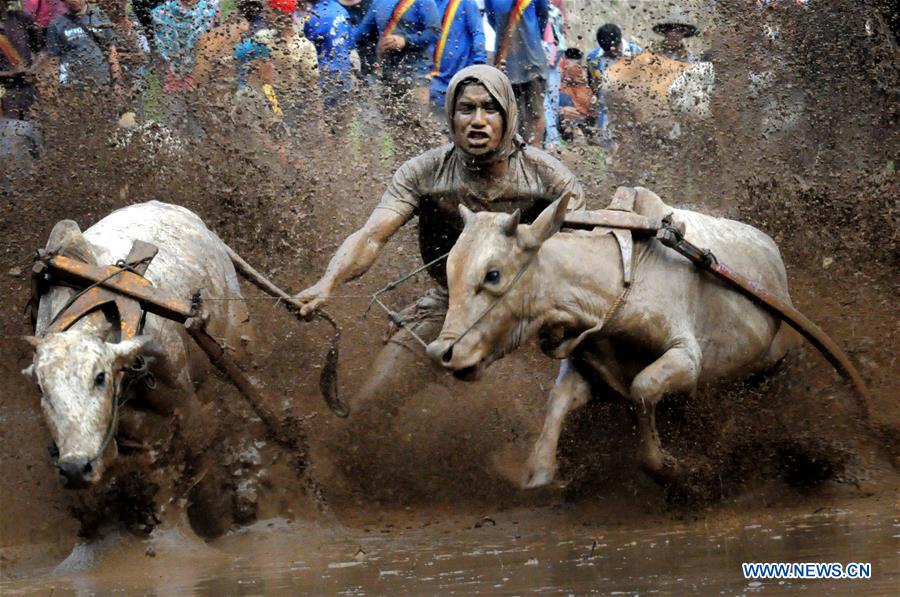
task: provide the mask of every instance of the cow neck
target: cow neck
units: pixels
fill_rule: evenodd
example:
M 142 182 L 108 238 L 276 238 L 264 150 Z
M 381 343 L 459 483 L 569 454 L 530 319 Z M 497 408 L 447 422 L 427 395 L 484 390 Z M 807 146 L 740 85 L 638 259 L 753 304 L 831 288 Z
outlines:
M 532 275 L 539 279 L 554 280 L 552 284 L 541 285 L 539 289 L 532 284 L 528 285 L 534 295 L 524 302 L 531 311 L 529 318 L 536 322 L 536 330 L 560 325 L 571 329 L 571 322 L 577 322 L 576 332 L 581 330 L 575 338 L 563 342 L 553 351 L 567 357 L 588 335 L 600 333 L 622 307 L 632 286 L 626 286 L 621 272 L 618 266 L 621 262 L 617 240 L 609 233 L 599 237 L 573 234 L 558 234 L 545 242 L 532 265 Z M 580 242 L 589 242 L 601 247 L 601 251 L 593 250 L 591 258 L 584 258 L 588 253 L 573 246 Z M 635 264 L 640 257 L 639 253 L 634 256 Z M 598 263 L 603 270 L 598 270 Z

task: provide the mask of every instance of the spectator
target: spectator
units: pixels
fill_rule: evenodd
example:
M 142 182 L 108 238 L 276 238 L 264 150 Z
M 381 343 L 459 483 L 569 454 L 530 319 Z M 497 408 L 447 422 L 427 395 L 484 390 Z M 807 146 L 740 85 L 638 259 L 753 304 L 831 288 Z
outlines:
M 592 117 L 594 112 L 594 94 L 588 83 L 588 75 L 585 67 L 582 63 L 583 53 L 576 48 L 569 48 L 561 64 L 562 75 L 561 81 L 559 119 L 563 138 L 579 143 L 585 141 L 585 133 L 593 121 Z
M 154 29 L 152 15 L 152 11 L 161 4 L 164 0 L 131 0 L 131 6 L 134 15 L 141 27 L 143 35 L 149 40 L 154 40 Z
M 195 84 L 202 96 L 201 101 L 207 105 L 205 119 L 211 121 L 207 130 L 211 128 L 223 129 L 224 123 L 215 121 L 231 109 L 231 100 L 237 84 L 237 71 L 234 55 L 235 49 L 244 38 L 250 27 L 244 8 L 247 2 L 238 2 L 238 9 L 227 16 L 222 24 L 206 32 L 196 44 L 195 65 L 192 75 Z
M 381 80 L 385 83 L 389 96 L 388 101 L 405 98 L 407 103 L 412 102 L 417 108 L 424 109 L 428 102 L 428 84 L 427 77 L 431 69 L 431 57 L 429 50 L 437 40 L 440 32 L 440 17 L 434 0 L 373 0 L 371 8 L 354 33 L 354 41 L 358 47 L 377 41 L 377 54 L 381 67 Z
M 329 112 L 346 110 L 346 103 L 353 84 L 351 73 L 352 66 L 350 56 L 352 47 L 350 22 L 347 10 L 336 0 L 317 0 L 310 10 L 304 26 L 304 35 L 316 46 L 319 70 L 319 84 L 323 92 L 324 108 Z
M 234 57 L 238 67 L 238 86 L 244 95 L 255 93 L 261 98 L 265 98 L 273 115 L 291 125 L 296 124 L 300 113 L 309 106 L 308 95 L 311 87 L 315 88 L 318 68 L 315 45 L 298 32 L 293 25 L 292 16 L 297 9 L 296 0 L 269 0 L 260 14 L 253 10 L 245 11 L 252 22 L 247 35 L 234 49 Z
M 620 27 L 615 24 L 609 23 L 598 28 L 596 36 L 598 47 L 591 51 L 587 56 L 589 83 L 597 99 L 596 127 L 605 146 L 610 144 L 608 110 L 602 85 L 604 76 L 609 66 L 619 59 L 631 59 L 643 50 L 636 44 L 623 39 Z
M 374 82 L 377 44 L 374 40 L 369 40 L 366 44 L 355 46 L 359 60 L 361 77 L 363 82 L 368 84 Z M 372 5 L 372 0 L 337 0 L 347 10 L 351 32 L 351 36 L 356 29 L 362 22 Z
M 443 115 L 447 89 L 450 81 L 457 72 L 468 66 L 475 64 L 484 64 L 487 60 L 481 14 L 474 0 L 438 0 L 438 8 L 441 15 L 441 32 L 433 52 L 434 67 L 430 93 L 432 107 L 438 115 Z
M 496 34 L 490 24 L 485 11 L 485 0 L 476 0 L 480 12 L 482 17 L 482 24 L 484 32 L 485 42 L 485 48 L 487 55 L 488 61 L 490 64 L 494 64 L 496 40 Z
M 196 61 L 197 44 L 201 37 L 216 25 L 219 7 L 218 0 L 168 0 L 152 10 L 155 45 L 155 49 L 165 65 L 163 106 L 168 127 L 195 137 L 204 134 L 200 124 L 201 117 L 194 112 L 192 93 L 195 88 L 193 73 Z
M 61 0 L 23 0 L 22 5 L 23 11 L 32 17 L 35 23 L 41 31 L 46 30 L 53 21 L 53 20 L 67 12 L 66 4 Z
M 104 12 L 96 5 L 88 5 L 87 0 L 66 0 L 67 13 L 54 18 L 46 32 L 47 50 L 50 55 L 58 59 L 59 82 L 65 86 L 92 90 L 96 86 L 108 85 L 113 79 L 118 80 L 120 75 L 116 46 L 116 36 L 113 30 L 113 24 Z
M 558 126 L 561 74 L 561 62 L 567 49 L 566 34 L 566 14 L 564 10 L 563 0 L 552 0 L 549 6 L 549 22 L 544 37 L 544 45 L 548 60 L 548 69 L 547 90 L 545 94 L 545 108 L 546 130 L 544 144 L 546 151 L 554 151 L 559 144 L 560 140 Z
M 116 0 L 112 2 L 107 2 L 107 13 L 115 28 L 117 56 L 121 67 L 123 90 L 128 94 L 121 99 L 133 106 L 143 119 L 143 102 L 134 102 L 145 89 L 145 76 L 149 65 L 150 53 L 149 43 L 135 17 L 127 14 L 125 0 Z
M 658 34 L 664 36 L 664 39 L 651 45 L 650 49 L 653 53 L 665 56 L 672 59 L 684 62 L 697 62 L 696 57 L 686 48 L 684 39 L 695 36 L 698 32 L 697 27 L 690 23 L 690 18 L 681 10 L 673 7 L 665 20 L 653 26 L 653 31 Z
M 31 16 L 22 11 L 8 9 L 7 0 L 0 0 L 0 87 L 3 91 L 2 108 L 7 115 L 15 119 L 25 119 L 29 108 L 34 103 L 36 95 L 34 86 L 31 80 L 33 73 L 33 55 L 38 51 L 41 37 Z
M 505 70 L 513 86 L 520 115 L 519 132 L 529 143 L 539 146 L 543 144 L 545 129 L 544 98 L 548 74 L 547 59 L 542 46 L 543 34 L 548 23 L 548 0 L 485 0 L 485 10 L 491 26 L 497 33 L 497 46 L 495 62 Z
M 193 81 L 191 75 L 194 66 L 196 45 L 201 36 L 216 24 L 219 7 L 218 0 L 168 0 L 151 10 L 154 32 L 155 48 L 166 64 L 164 88 L 168 94 L 193 89 Z

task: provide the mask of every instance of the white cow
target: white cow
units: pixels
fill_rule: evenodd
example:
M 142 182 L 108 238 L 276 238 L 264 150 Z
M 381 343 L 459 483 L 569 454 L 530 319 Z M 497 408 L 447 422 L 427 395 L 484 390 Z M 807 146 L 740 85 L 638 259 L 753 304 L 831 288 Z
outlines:
M 67 487 L 81 487 L 97 482 L 117 454 L 115 440 L 103 445 L 108 432 L 114 432 L 113 402 L 121 388 L 124 367 L 130 366 L 142 351 L 152 358 L 152 371 L 161 384 L 146 396 L 147 401 L 165 411 L 174 408 L 189 410 L 194 406 L 194 384 L 204 373 L 209 363 L 178 323 L 148 314 L 142 336 L 117 342 L 107 341 L 111 326 L 100 312 L 82 319 L 67 331 L 43 335 L 55 316 L 75 292 L 68 287 L 54 286 L 40 298 L 35 336 L 27 338 L 35 348 L 32 365 L 23 372 L 33 378 L 40 388 L 43 413 L 58 451 L 58 469 Z M 136 239 L 151 243 L 160 249 L 144 275 L 156 287 L 184 299 L 201 289 L 206 296 L 240 298 L 240 287 L 226 246 L 195 214 L 181 207 L 153 201 L 117 210 L 81 233 L 74 221 L 63 221 L 55 226 L 46 248 L 100 265 L 111 264 L 126 257 Z M 251 334 L 247 309 L 242 300 L 206 302 L 205 308 L 209 315 L 208 332 L 236 350 Z
M 655 407 L 666 394 L 693 393 L 699 384 L 742 377 L 769 367 L 781 359 L 799 338 L 790 328 L 740 294 L 728 288 L 655 239 L 635 241 L 632 289 L 625 296 L 622 259 L 616 238 L 602 230 L 558 233 L 566 212 L 565 197 L 547 208 L 532 225 L 519 225 L 518 214 L 473 213 L 461 206 L 466 225 L 448 259 L 449 309 L 441 334 L 428 348 L 431 358 L 463 379 L 478 379 L 484 368 L 535 335 L 548 356 L 568 359 L 550 396 L 545 425 L 529 459 L 524 482 L 529 488 L 549 483 L 555 475 L 557 444 L 565 414 L 587 402 L 591 390 L 582 372 L 593 369 L 613 390 L 637 403 L 642 440 L 641 462 L 656 478 L 671 479 L 679 472 L 677 462 L 661 448 L 655 422 Z M 686 226 L 686 238 L 700 247 L 709 248 L 723 261 L 789 303 L 786 273 L 778 248 L 768 236 L 749 225 L 670 207 L 648 189 L 636 188 L 635 211 L 657 220 L 672 212 L 676 221 Z

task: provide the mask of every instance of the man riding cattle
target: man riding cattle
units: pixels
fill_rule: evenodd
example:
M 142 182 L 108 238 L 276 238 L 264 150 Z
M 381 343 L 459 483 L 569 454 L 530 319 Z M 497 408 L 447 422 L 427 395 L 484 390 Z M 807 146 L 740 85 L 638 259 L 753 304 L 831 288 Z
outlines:
M 518 113 L 512 86 L 506 75 L 493 67 L 477 65 L 462 69 L 450 82 L 446 100 L 452 143 L 431 150 L 405 163 L 394 175 L 389 187 L 363 227 L 345 240 L 318 282 L 298 295 L 303 315 L 310 314 L 327 300 L 338 285 L 360 276 L 368 270 L 382 247 L 398 229 L 415 216 L 419 216 L 420 247 L 424 263 L 434 261 L 450 250 L 464 226 L 457 207 L 462 204 L 472 211 L 521 212 L 523 221 L 529 222 L 556 199 L 568 194 L 570 209 L 583 208 L 582 186 L 568 169 L 545 152 L 529 146 L 516 134 Z M 396 332 L 378 355 L 373 373 L 355 399 L 358 404 L 389 395 L 409 395 L 429 382 L 427 355 L 412 333 L 427 343 L 437 338 L 447 311 L 446 270 L 442 260 L 428 271 L 438 286 L 400 313 L 403 328 Z M 422 370 L 416 375 L 413 365 Z

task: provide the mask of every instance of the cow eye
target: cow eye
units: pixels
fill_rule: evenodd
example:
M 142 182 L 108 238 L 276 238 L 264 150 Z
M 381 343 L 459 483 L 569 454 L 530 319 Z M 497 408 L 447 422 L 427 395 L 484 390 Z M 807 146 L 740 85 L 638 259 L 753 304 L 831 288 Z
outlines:
M 96 375 L 94 382 L 96 386 L 100 386 L 104 385 L 106 379 L 105 372 L 101 372 Z
M 501 275 L 498 270 L 489 270 L 485 275 L 484 281 L 488 284 L 494 284 L 500 281 Z

